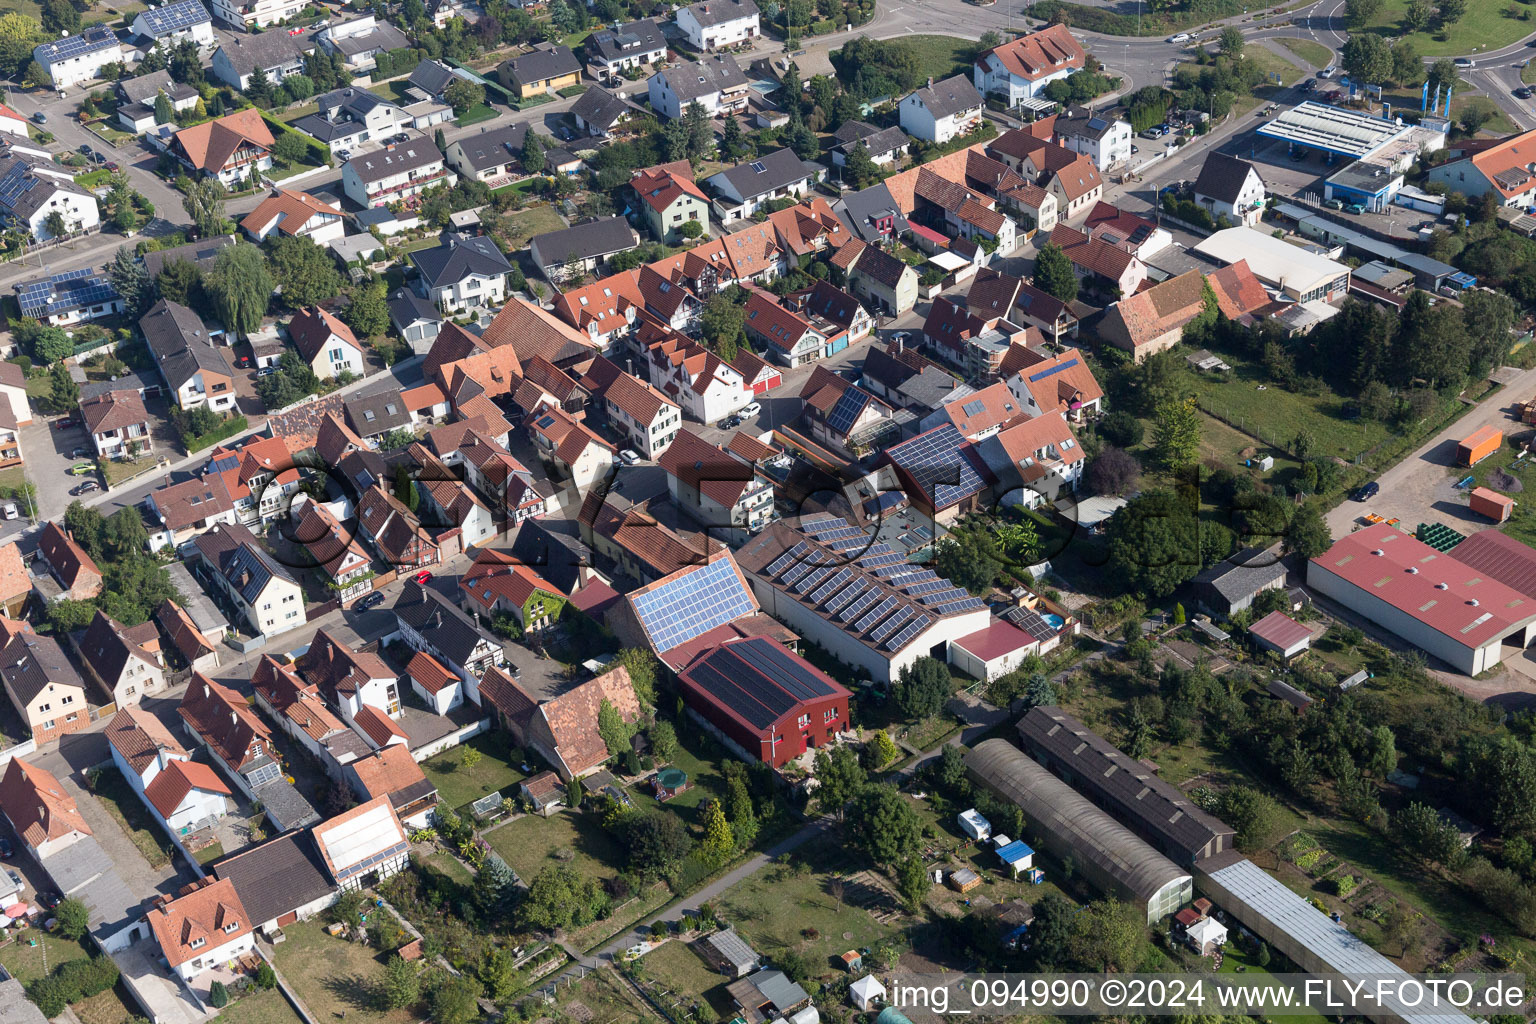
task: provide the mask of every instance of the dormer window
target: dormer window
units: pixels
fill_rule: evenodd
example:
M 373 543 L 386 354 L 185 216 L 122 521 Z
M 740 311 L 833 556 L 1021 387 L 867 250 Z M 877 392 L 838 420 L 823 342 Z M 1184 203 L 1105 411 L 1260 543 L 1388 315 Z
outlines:
M 227 934 L 232 933 L 240 927 L 238 921 L 232 921 L 224 926 L 223 931 Z
M 206 939 L 202 937 L 193 938 L 189 943 L 189 948 L 194 949 L 200 948 L 206 944 Z

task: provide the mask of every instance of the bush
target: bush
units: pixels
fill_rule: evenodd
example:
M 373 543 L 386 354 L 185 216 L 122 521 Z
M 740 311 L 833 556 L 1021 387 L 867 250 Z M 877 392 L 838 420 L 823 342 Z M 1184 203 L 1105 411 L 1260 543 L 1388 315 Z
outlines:
M 210 989 L 209 1002 L 216 1009 L 225 1007 L 229 1001 L 229 995 L 226 987 L 222 981 L 216 980 L 211 983 Z
M 262 989 L 271 989 L 276 987 L 277 981 L 275 971 L 268 961 L 263 960 L 258 968 L 255 980 L 258 987 Z
M 50 1018 L 58 1016 L 68 1004 L 94 996 L 114 986 L 119 978 L 118 968 L 110 958 L 103 956 L 88 959 L 68 961 L 57 966 L 51 976 L 35 981 L 28 989 L 28 997 Z

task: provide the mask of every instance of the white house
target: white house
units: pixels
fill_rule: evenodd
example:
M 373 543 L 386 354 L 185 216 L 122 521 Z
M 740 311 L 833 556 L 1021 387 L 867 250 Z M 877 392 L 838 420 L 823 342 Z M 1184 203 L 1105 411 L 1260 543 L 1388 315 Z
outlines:
M 648 79 L 648 96 L 653 110 L 669 119 L 678 119 L 689 105 L 696 102 L 712 117 L 727 113 L 740 113 L 747 109 L 750 90 L 749 81 L 734 58 L 728 55 L 712 55 L 697 61 L 658 71 Z
M 347 68 L 354 72 L 364 72 L 375 68 L 378 53 L 409 47 L 410 43 L 405 34 L 389 22 L 380 22 L 374 14 L 368 14 L 342 23 L 328 26 L 316 34 L 315 40 L 330 53 L 341 57 Z
M 153 714 L 135 706 L 120 709 L 113 717 L 106 731 L 113 762 L 144 803 L 151 808 L 173 835 L 180 836 L 210 825 L 226 815 L 231 789 L 208 765 L 192 761 L 190 754 Z
M 1123 120 L 1099 115 L 1085 109 L 1076 108 L 1056 119 L 1054 127 L 1057 143 L 1070 151 L 1088 156 L 1101 171 L 1113 165 L 1126 163 L 1130 161 L 1133 132 L 1130 124 Z
M 295 666 L 307 681 L 318 687 L 320 691 L 341 713 L 341 717 L 351 723 L 364 707 L 372 707 L 390 718 L 397 718 L 402 713 L 396 675 L 378 655 L 354 650 L 323 628 L 316 633 L 307 650 L 296 659 Z
M 161 897 L 146 915 L 168 965 L 183 980 L 189 982 L 205 971 L 225 964 L 253 950 L 255 945 L 254 930 L 232 882 L 228 880 L 214 881 L 205 877 L 199 887 L 168 901 Z
M 474 307 L 498 308 L 505 303 L 507 278 L 513 268 L 494 240 L 488 235 L 470 236 L 450 234 L 444 244 L 434 248 L 412 252 L 408 257 L 419 273 L 417 291 L 446 314 Z
M 229 25 L 246 28 L 264 28 L 292 18 L 302 12 L 308 5 L 307 0 L 211 0 L 212 13 L 222 21 Z
M 801 197 L 809 192 L 814 183 L 825 176 L 825 168 L 817 163 L 801 160 L 794 151 L 786 147 L 721 171 L 707 178 L 705 183 L 718 194 L 720 206 L 726 209 L 728 220 L 750 218 L 767 204 L 776 200 Z
M 387 796 L 380 796 L 313 827 L 312 832 L 326 867 L 337 884 L 345 891 L 371 886 L 405 869 L 409 860 L 409 845 L 406 833 Z
M 299 354 L 321 379 L 335 378 L 345 371 L 360 377 L 365 374 L 366 369 L 361 346 L 350 328 L 336 317 L 317 305 L 305 309 L 294 315 L 288 326 L 290 338 Z
M 445 715 L 464 701 L 464 687 L 461 680 L 427 652 L 419 650 L 411 659 L 406 668 L 406 674 L 414 691 L 439 715 Z
M 219 47 L 211 58 L 209 72 L 211 77 L 242 92 L 249 87 L 251 78 L 259 68 L 274 86 L 290 75 L 302 73 L 305 66 L 305 55 L 315 48 L 305 35 L 289 35 L 286 31 L 256 34 L 234 34 L 230 42 Z M 220 3 L 229 0 L 214 0 L 215 13 L 219 10 Z
M 162 298 L 138 322 L 157 367 L 180 408 L 186 410 L 206 403 L 215 412 L 223 413 L 233 409 L 236 403 L 233 368 L 229 364 L 225 346 L 213 344 L 210 333 L 196 312 L 180 304 Z
M 0 223 L 43 242 L 56 236 L 55 228 L 62 227 L 61 235 L 98 228 L 100 222 L 98 203 L 94 196 L 67 176 L 58 174 L 52 164 L 34 163 L 13 155 L 0 160 Z
M 427 188 L 437 184 L 454 185 L 458 177 L 446 167 L 443 154 L 430 142 L 424 139 L 416 139 L 405 143 L 389 143 L 383 149 L 349 160 L 342 168 L 342 186 L 347 197 L 365 208 L 384 206 L 419 194 Z
M 125 52 L 123 45 L 113 31 L 105 25 L 92 25 L 79 34 L 40 44 L 33 51 L 33 58 L 49 76 L 55 89 L 62 90 L 97 78 L 103 65 L 123 61 Z
M 773 515 L 774 487 L 768 479 L 758 476 L 752 462 L 713 445 L 688 430 L 683 430 L 658 462 L 668 475 L 668 488 L 674 504 L 707 528 L 710 537 L 732 542 L 745 539 L 765 526 Z
M 902 99 L 899 107 L 900 125 L 905 132 L 913 137 L 941 144 L 970 130 L 981 122 L 983 103 L 981 95 L 966 76 L 958 75 L 916 90 Z
M 265 199 L 240 222 L 241 229 L 255 242 L 260 243 L 275 233 L 283 237 L 304 237 L 323 247 L 330 242 L 342 238 L 346 229 L 342 211 L 304 192 L 279 189 Z
M 1255 227 L 1260 220 L 1265 206 L 1266 186 L 1254 165 L 1239 158 L 1213 151 L 1207 157 L 1194 186 L 1195 201 L 1210 212 L 1213 218 L 1224 215 L 1236 226 Z
M 138 703 L 146 696 L 156 694 L 166 689 L 165 666 L 158 629 L 152 621 L 133 627 L 126 627 L 98 609 L 90 625 L 77 644 L 88 671 L 110 691 L 118 708 L 122 709 Z
M 687 416 L 698 421 L 712 424 L 744 407 L 755 399 L 755 395 L 741 371 L 686 335 L 648 322 L 642 328 L 639 340 L 646 347 L 649 382 L 664 393 L 675 396 Z
M 755 38 L 760 34 L 758 6 L 751 0 L 702 0 L 678 10 L 675 17 L 676 25 L 694 49 L 706 51 L 729 47 Z
M 274 559 L 248 529 L 236 523 L 218 523 L 210 530 L 197 536 L 195 542 L 208 575 L 243 614 L 249 627 L 257 634 L 273 636 L 304 625 L 305 617 L 302 587 L 286 568 Z
M 984 95 L 1001 97 L 1009 108 L 1038 95 L 1052 82 L 1058 81 L 1083 68 L 1087 54 L 1065 25 L 1052 25 L 1039 31 L 1025 35 L 985 52 L 978 57 L 973 68 L 974 86 Z
M 22 141 L 26 141 L 30 139 L 27 119 L 14 110 L 0 103 L 0 132 L 15 136 Z
M 580 383 L 594 396 L 603 402 L 609 423 L 624 434 L 627 444 L 645 459 L 654 460 L 667 450 L 681 427 L 682 417 L 680 408 L 654 388 L 628 373 L 606 357 L 597 356 Z
M 152 5 L 137 15 L 131 26 L 134 33 L 144 39 L 172 47 L 189 38 L 200 47 L 212 47 L 216 41 L 209 13 L 199 0 L 176 0 L 156 6 Z

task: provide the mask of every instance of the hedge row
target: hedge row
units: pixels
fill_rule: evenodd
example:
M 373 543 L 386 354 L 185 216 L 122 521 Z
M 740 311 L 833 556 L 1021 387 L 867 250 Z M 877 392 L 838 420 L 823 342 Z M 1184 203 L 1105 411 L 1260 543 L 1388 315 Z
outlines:
M 60 1015 L 67 1005 L 98 994 L 113 987 L 119 979 L 119 969 L 109 957 L 102 956 L 85 959 L 67 961 L 57 966 L 50 976 L 34 981 L 28 988 L 28 998 L 50 1019 Z

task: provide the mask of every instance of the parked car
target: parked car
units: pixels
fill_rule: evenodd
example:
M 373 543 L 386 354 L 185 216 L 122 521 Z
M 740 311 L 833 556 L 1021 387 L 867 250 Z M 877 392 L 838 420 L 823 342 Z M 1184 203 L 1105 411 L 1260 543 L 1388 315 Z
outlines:
M 1355 500 L 1359 502 L 1365 502 L 1376 496 L 1380 491 L 1379 483 L 1375 481 L 1370 481 L 1357 490 L 1354 496 Z
M 1316 79 L 1308 79 L 1299 86 L 1301 92 L 1313 92 L 1317 87 Z
M 619 452 L 619 459 L 627 466 L 632 466 L 639 462 L 640 458 L 638 454 L 632 450 L 626 449 Z
M 45 909 L 50 910 L 55 909 L 62 900 L 62 897 L 58 894 L 53 892 L 37 893 L 34 900 L 41 904 Z
M 16 502 L 9 501 L 0 506 L 0 518 L 7 520 L 15 520 L 20 518 L 20 511 Z
M 385 600 L 385 595 L 380 592 L 372 592 L 357 602 L 354 606 L 354 610 L 359 611 L 366 611 L 381 605 Z
M 257 371 L 257 377 L 265 377 L 277 372 L 277 367 L 273 366 L 266 366 Z
M 237 359 L 237 365 L 242 368 L 249 368 L 252 364 L 252 360 L 250 356 L 241 355 Z
M 430 570 L 422 570 L 416 574 L 413 578 L 416 583 L 425 585 L 432 577 L 432 574 Z
M 71 452 L 70 457 L 75 459 L 88 458 L 92 455 L 91 449 L 85 446 L 76 446 Z
M 55 429 L 63 430 L 73 428 L 81 425 L 81 420 L 77 417 L 69 416 L 54 422 Z
M 0 837 L 0 857 L 9 860 L 14 856 L 14 849 L 12 843 L 7 839 Z
M 1367 209 L 1364 205 L 1357 203 L 1350 203 L 1345 206 L 1345 212 L 1357 215 L 1362 215 L 1366 213 Z
M 71 494 L 75 496 L 79 496 L 100 490 L 101 485 L 96 480 L 87 480 L 71 490 Z
M 723 429 L 733 429 L 739 426 L 741 421 L 739 416 L 733 415 L 720 422 L 719 426 Z
M 31 116 L 32 121 L 37 124 L 46 124 L 48 120 L 46 112 L 38 111 Z
M 1532 90 L 1523 86 L 1513 91 L 1513 96 L 1522 99 L 1530 99 L 1532 96 Z
M 1341 210 L 1344 208 L 1344 204 L 1342 200 L 1335 198 L 1327 201 L 1323 204 L 1326 208 L 1334 210 Z
M 97 466 L 92 462 L 80 462 L 71 467 L 68 471 L 69 474 L 79 476 L 85 475 L 94 472 Z
M 395 143 L 404 143 L 410 141 L 411 136 L 407 133 L 403 132 L 396 135 L 394 139 Z
M 110 171 L 115 172 L 120 171 L 120 165 L 114 161 L 109 161 L 105 163 L 105 168 Z
M 1134 155 L 1139 154 L 1139 147 L 1132 143 L 1130 150 L 1131 154 Z
M 740 415 L 743 419 L 747 419 L 755 417 L 761 413 L 761 404 L 755 401 L 740 409 Z
M 90 157 L 94 152 L 91 146 L 87 144 L 82 144 L 78 149 L 78 153 Z
M 1326 80 L 1334 77 L 1338 72 L 1337 65 L 1330 65 L 1317 74 L 1317 78 Z

